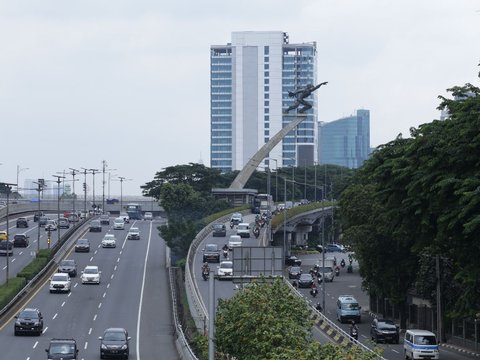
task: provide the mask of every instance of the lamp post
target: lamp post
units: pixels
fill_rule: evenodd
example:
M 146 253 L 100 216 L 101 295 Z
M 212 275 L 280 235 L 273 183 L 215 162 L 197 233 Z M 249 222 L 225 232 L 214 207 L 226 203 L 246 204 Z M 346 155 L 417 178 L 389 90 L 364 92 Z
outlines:
M 87 177 L 88 169 L 84 168 L 81 169 L 83 169 L 84 179 L 83 187 L 84 195 L 84 208 L 85 216 L 87 216 L 86 204 L 87 202 L 86 198 L 87 190 Z
M 37 188 L 36 190 L 38 193 L 38 215 L 40 216 L 41 206 L 40 207 L 41 197 L 41 193 L 43 190 L 44 184 L 45 186 L 44 181 L 39 181 L 41 180 L 40 178 L 38 182 L 34 182 L 32 183 L 37 184 Z M 38 219 L 37 234 L 37 256 L 40 250 L 40 217 Z
M 92 191 L 93 191 L 92 195 L 93 199 L 93 208 L 96 209 L 95 198 L 95 174 L 100 170 L 96 169 L 88 169 L 93 175 L 93 187 Z
M 17 179 L 16 190 L 18 196 L 19 194 L 19 175 L 21 171 L 29 170 L 28 166 L 27 168 L 20 168 L 20 165 L 17 165 L 17 176 L 16 181 Z
M 278 202 L 278 160 L 273 158 L 269 158 L 265 158 L 269 160 L 275 161 L 276 165 L 275 171 L 276 171 L 275 188 L 275 202 Z
M 125 177 L 119 176 L 118 177 L 118 178 L 120 182 L 121 186 L 120 201 L 120 212 L 122 212 L 123 206 L 123 182 L 126 181 L 130 181 L 133 179 L 126 179 Z
M 6 226 L 7 236 L 6 243 L 7 241 L 6 248 L 6 285 L 8 285 L 9 271 L 9 255 L 10 245 L 9 234 L 10 236 L 9 229 L 9 196 L 11 191 L 11 187 L 16 185 L 18 190 L 18 184 L 2 183 L 0 183 L 6 190 L 7 199 L 6 204 Z M 13 244 L 12 247 L 13 249 Z
M 75 203 L 76 199 L 75 186 L 75 176 L 78 172 L 79 174 L 79 170 L 72 168 L 68 168 L 72 171 L 70 173 L 72 176 L 73 180 L 72 191 L 73 205 L 73 209 L 72 209 L 75 214 Z
M 58 179 L 56 180 L 57 186 L 57 242 L 59 245 L 60 241 L 60 229 L 58 225 L 59 225 L 60 215 L 60 183 L 63 181 L 60 179 L 64 179 L 66 177 L 57 175 L 51 175 L 56 178 Z M 50 237 L 48 240 L 48 247 L 50 247 Z

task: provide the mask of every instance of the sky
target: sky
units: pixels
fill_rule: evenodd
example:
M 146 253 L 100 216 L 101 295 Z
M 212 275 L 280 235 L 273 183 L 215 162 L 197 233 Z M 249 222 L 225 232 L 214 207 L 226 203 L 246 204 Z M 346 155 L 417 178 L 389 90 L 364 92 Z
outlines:
M 211 45 L 223 45 L 231 41 L 231 31 L 283 31 L 288 33 L 291 43 L 316 41 L 318 56 L 318 80 L 329 82 L 319 95 L 319 121 L 329 122 L 354 113 L 358 109 L 370 109 L 371 147 L 392 141 L 399 133 L 408 138 L 410 128 L 439 118 L 438 95 L 447 95 L 446 88 L 467 83 L 479 86 L 480 40 L 480 2 L 476 0 L 407 0 L 397 1 L 375 0 L 239 0 L 168 1 L 162 0 L 93 0 L 71 1 L 47 0 L 0 0 L 0 140 L 3 146 L 0 155 L 0 181 L 16 183 L 18 165 L 20 186 L 26 178 L 55 179 L 51 176 L 70 168 L 101 168 L 104 159 L 114 175 L 125 177 L 123 195 L 141 195 L 140 186 L 153 179 L 156 172 L 173 165 L 201 162 L 208 166 L 210 141 L 209 52 Z M 120 194 L 120 181 L 111 181 L 111 194 Z M 101 191 L 101 178 L 96 176 L 96 192 Z M 87 181 L 91 192 L 92 175 Z

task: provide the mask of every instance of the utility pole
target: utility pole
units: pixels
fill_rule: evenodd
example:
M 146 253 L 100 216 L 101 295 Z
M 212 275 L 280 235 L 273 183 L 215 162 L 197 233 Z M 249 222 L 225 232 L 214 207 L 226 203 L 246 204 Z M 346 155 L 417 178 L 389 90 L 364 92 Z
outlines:
M 95 197 L 95 174 L 100 170 L 96 169 L 88 169 L 93 175 L 93 194 L 92 192 L 93 200 L 93 206 L 94 210 L 96 210 Z
M 75 176 L 78 172 L 79 174 L 79 170 L 72 168 L 68 168 L 71 170 L 70 174 L 72 175 L 73 179 L 72 191 L 73 205 L 73 211 L 75 214 L 75 203 L 76 199 L 75 186 Z
M 81 168 L 85 171 L 83 171 L 84 177 L 83 189 L 84 193 L 84 208 L 85 216 L 87 216 L 87 208 L 86 204 L 87 202 L 86 198 L 87 192 L 87 177 L 88 169 L 84 168 Z
M 120 213 L 122 212 L 123 206 L 123 181 L 125 181 L 125 177 L 118 176 L 120 177 L 117 178 L 119 178 L 121 186 L 120 203 Z
M 38 182 L 34 182 L 32 183 L 37 184 L 38 200 L 38 216 L 37 237 L 37 256 L 40 250 L 40 218 L 41 204 L 40 206 L 41 198 L 41 192 L 42 192 L 45 185 L 44 179 L 38 179 Z
M 436 289 L 436 295 L 437 309 L 436 313 L 437 321 L 437 337 L 439 342 L 443 342 L 442 335 L 442 328 L 443 326 L 442 321 L 442 317 L 441 294 L 441 286 L 440 263 L 440 258 L 438 254 L 437 254 L 435 258 L 436 270 L 436 276 L 437 280 Z
M 106 160 L 103 160 L 102 163 L 102 214 L 106 213 L 105 212 L 105 174 L 107 165 Z
M 6 243 L 7 241 L 6 248 L 6 284 L 8 287 L 9 275 L 9 253 L 12 248 L 13 250 L 13 243 L 11 249 L 10 247 L 11 243 L 9 239 L 10 235 L 9 228 L 9 198 L 11 191 L 11 187 L 16 185 L 18 190 L 18 184 L 2 183 L 0 183 L 6 190 L 7 199 L 6 204 L 6 226 L 7 236 Z
M 51 175 L 56 178 L 58 179 L 56 180 L 57 186 L 57 232 L 57 242 L 59 245 L 60 241 L 60 230 L 59 226 L 60 214 L 60 183 L 63 181 L 60 179 L 64 179 L 66 177 L 57 175 Z M 49 236 L 48 243 L 48 247 L 50 247 L 50 238 Z

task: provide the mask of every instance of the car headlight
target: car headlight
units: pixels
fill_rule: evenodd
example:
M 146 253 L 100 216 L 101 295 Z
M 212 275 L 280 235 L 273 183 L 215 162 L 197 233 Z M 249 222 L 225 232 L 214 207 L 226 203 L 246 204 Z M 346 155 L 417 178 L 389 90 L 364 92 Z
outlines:
M 107 349 L 107 346 L 105 344 L 101 344 L 101 349 L 107 350 L 105 349 Z
M 16 320 L 15 323 L 16 325 L 20 325 L 20 320 Z
M 127 349 L 127 345 L 126 344 L 121 347 L 122 350 L 126 350 Z

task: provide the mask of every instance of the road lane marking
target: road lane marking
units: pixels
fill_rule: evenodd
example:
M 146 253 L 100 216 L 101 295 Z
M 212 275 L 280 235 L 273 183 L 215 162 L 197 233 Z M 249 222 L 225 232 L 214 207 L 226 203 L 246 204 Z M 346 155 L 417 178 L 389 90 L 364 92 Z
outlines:
M 84 349 L 86 350 L 88 347 L 88 342 L 85 342 Z
M 33 348 L 34 350 L 37 346 L 39 342 L 37 340 L 33 346 Z
M 111 277 L 112 280 L 114 278 L 114 274 L 112 274 Z
M 121 255 L 123 250 L 122 250 L 118 253 Z
M 102 297 L 105 298 L 106 294 L 106 293 L 105 291 Z
M 62 308 L 64 306 L 66 302 L 64 301 L 61 305 Z
M 91 335 L 92 331 L 92 328 L 90 328 L 88 332 L 88 335 Z
M 99 309 L 102 307 L 102 303 L 100 302 L 98 306 L 98 310 Z
M 97 317 L 97 314 L 95 314 L 93 318 L 93 321 L 95 321 Z
M 120 257 L 118 258 L 117 259 L 117 264 L 120 260 Z
M 93 255 L 90 259 L 90 263 L 93 259 Z
M 394 349 L 391 349 L 392 351 L 398 354 L 400 353 L 400 352 Z
M 118 270 L 117 269 L 117 265 L 114 266 L 114 271 Z
M 18 254 L 21 255 L 23 254 L 23 251 L 22 251 Z M 27 246 L 27 248 L 28 248 L 28 247 Z
M 14 258 L 11 260 L 12 264 L 15 260 L 15 258 Z
M 57 317 L 58 313 L 55 313 L 55 314 L 52 319 L 53 320 Z
M 74 286 L 74 288 L 78 286 L 78 283 L 75 283 Z
M 110 283 L 107 284 L 107 290 L 110 286 Z
M 99 250 L 95 250 L 94 255 L 96 255 L 98 251 Z
M 48 328 L 48 325 L 47 328 L 46 326 L 42 332 L 42 334 L 45 334 Z

